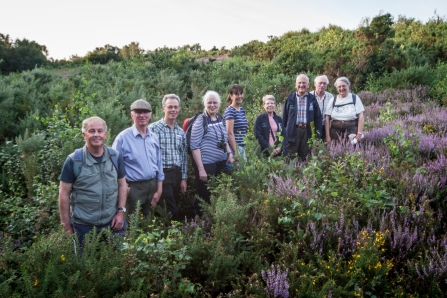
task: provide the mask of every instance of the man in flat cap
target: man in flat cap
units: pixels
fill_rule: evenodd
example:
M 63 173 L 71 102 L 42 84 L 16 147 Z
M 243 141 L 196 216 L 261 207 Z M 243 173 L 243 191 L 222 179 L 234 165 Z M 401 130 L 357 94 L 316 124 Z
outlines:
M 140 201 L 142 214 L 148 215 L 151 209 L 156 206 L 161 196 L 164 177 L 161 152 L 157 135 L 152 132 L 148 129 L 148 123 L 150 122 L 152 109 L 150 104 L 146 101 L 142 99 L 138 99 L 131 104 L 131 114 L 134 124 L 120 133 L 116 138 L 112 146 L 123 158 L 126 170 L 126 179 L 128 186 L 128 195 L 126 204 L 126 208 L 129 215 L 134 212 L 138 201 Z

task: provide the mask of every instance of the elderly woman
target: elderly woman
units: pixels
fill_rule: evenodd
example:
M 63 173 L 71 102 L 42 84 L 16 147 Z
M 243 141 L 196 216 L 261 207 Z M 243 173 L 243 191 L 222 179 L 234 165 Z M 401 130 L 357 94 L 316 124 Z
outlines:
M 243 93 L 243 89 L 240 85 L 234 84 L 230 89 L 226 100 L 228 105 L 224 113 L 224 118 L 225 120 L 229 143 L 232 151 L 236 157 L 240 154 L 245 158 L 245 152 L 243 148 L 245 145 L 244 138 L 247 133 L 248 122 L 247 120 L 245 111 L 243 107 L 241 107 L 244 97 Z
M 280 142 L 277 134 L 281 132 L 282 128 L 282 118 L 275 113 L 276 101 L 274 95 L 265 95 L 262 99 L 265 112 L 257 117 L 255 123 L 254 127 L 255 131 L 255 136 L 261 148 L 261 150 L 265 156 L 269 156 L 271 154 L 274 156 L 280 155 L 281 151 L 282 151 Z
M 360 99 L 357 95 L 350 93 L 350 81 L 345 77 L 339 77 L 336 81 L 334 85 L 337 89 L 338 95 L 331 99 L 328 103 L 325 114 L 326 114 L 326 122 L 325 126 L 326 132 L 326 139 L 329 144 L 332 139 L 338 140 L 340 137 L 347 138 L 350 134 L 354 134 L 357 142 L 360 142 L 363 136 L 364 120 L 364 107 Z
M 209 176 L 218 175 L 222 172 L 227 162 L 234 163 L 233 155 L 230 150 L 225 124 L 223 119 L 218 113 L 221 104 L 221 100 L 219 94 L 213 91 L 207 91 L 203 97 L 204 113 L 196 119 L 192 126 L 191 134 L 190 147 L 193 159 L 192 161 L 196 179 L 197 194 L 206 202 L 210 204 L 210 194 L 207 185 Z M 201 216 L 201 210 L 197 201 L 194 202 L 194 207 L 197 214 Z

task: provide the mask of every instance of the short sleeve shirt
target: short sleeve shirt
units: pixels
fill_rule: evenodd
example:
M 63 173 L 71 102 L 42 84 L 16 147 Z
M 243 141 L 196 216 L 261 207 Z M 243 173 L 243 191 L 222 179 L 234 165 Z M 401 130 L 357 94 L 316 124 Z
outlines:
M 240 107 L 239 111 L 233 107 L 229 105 L 225 111 L 224 116 L 225 121 L 226 120 L 234 120 L 233 133 L 234 131 L 235 139 L 236 143 L 240 146 L 245 146 L 244 137 L 246 136 L 247 132 L 248 122 L 246 116 L 246 114 L 244 108 Z
M 353 103 L 352 93 L 349 93 L 346 97 L 342 98 L 335 97 L 330 100 L 326 109 L 325 115 L 330 115 L 333 120 L 348 121 L 357 119 L 357 115 L 365 110 L 361 100 L 356 94 L 356 102 L 355 107 Z M 335 108 L 333 103 L 336 99 Z M 342 105 L 344 106 L 336 107 L 338 105 Z

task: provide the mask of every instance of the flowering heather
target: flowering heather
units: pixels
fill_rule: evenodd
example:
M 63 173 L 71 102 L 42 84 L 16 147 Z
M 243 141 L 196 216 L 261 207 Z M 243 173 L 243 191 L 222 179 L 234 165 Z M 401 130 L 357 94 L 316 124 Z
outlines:
M 440 281 L 446 285 L 447 283 L 447 238 L 443 237 L 437 241 L 433 240 L 429 242 L 428 246 L 429 248 L 424 262 L 412 264 L 419 277 L 424 280 L 425 279 L 435 279 Z M 434 241 L 437 243 L 429 243 Z
M 447 160 L 445 155 L 441 154 L 435 160 L 426 162 L 418 171 L 413 178 L 413 182 L 421 191 L 425 191 L 427 195 L 432 195 L 434 191 L 446 186 L 447 182 Z
M 265 290 L 267 297 L 276 298 L 289 298 L 289 285 L 287 281 L 288 269 L 283 273 L 281 273 L 280 267 L 278 264 L 275 271 L 275 266 L 272 264 L 270 269 L 266 271 L 262 270 L 261 272 L 262 278 L 266 284 Z

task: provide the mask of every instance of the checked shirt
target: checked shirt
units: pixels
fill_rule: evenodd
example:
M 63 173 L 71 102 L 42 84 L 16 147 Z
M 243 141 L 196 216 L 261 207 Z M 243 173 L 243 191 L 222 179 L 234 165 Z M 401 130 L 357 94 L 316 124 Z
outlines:
M 183 181 L 187 179 L 187 154 L 186 139 L 184 131 L 175 123 L 174 127 L 170 128 L 166 122 L 162 119 L 149 125 L 149 129 L 153 132 L 158 136 L 162 157 L 163 168 L 172 168 L 173 166 L 177 166 L 181 168 L 182 177 Z

